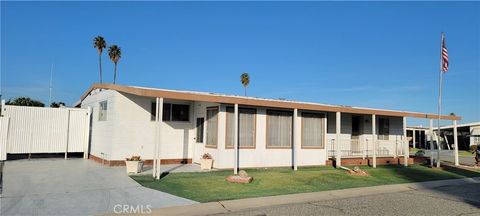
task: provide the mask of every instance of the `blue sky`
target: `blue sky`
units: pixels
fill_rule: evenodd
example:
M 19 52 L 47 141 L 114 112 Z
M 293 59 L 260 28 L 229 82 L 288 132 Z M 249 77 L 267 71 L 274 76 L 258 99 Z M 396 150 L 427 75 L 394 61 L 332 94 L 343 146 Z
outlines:
M 98 55 L 92 44 L 93 37 L 103 35 L 109 45 L 116 44 L 122 48 L 123 55 L 119 62 L 117 84 L 213 92 L 242 95 L 243 90 L 238 77 L 246 70 L 252 79 L 247 93 L 251 96 L 278 98 L 325 103 L 436 113 L 437 109 L 440 33 L 445 30 L 451 65 L 444 79 L 444 113 L 453 112 L 464 117 L 463 122 L 480 121 L 480 3 L 476 2 L 141 2 L 9 2 L 1 1 L 1 89 L 4 98 L 28 96 L 48 102 L 50 66 L 54 63 L 53 100 L 74 103 L 91 84 L 99 80 Z M 104 82 L 113 82 L 113 64 L 104 52 L 103 57 Z M 426 124 L 426 121 L 408 120 L 412 124 Z

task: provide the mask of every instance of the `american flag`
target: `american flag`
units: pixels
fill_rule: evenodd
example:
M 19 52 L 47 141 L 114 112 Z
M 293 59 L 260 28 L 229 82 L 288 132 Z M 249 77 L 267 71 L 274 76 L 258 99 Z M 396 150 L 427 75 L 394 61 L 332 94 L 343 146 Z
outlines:
M 443 65 L 442 70 L 445 74 L 448 70 L 448 66 L 449 64 L 448 57 L 448 53 L 445 41 L 445 37 L 443 37 L 442 40 L 442 57 Z

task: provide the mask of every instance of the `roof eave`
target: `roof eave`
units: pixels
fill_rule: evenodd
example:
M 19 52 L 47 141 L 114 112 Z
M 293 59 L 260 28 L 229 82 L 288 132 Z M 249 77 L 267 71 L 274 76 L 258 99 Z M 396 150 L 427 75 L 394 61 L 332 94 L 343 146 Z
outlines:
M 108 89 L 135 95 L 149 97 L 161 97 L 169 99 L 200 101 L 229 104 L 252 105 L 250 106 L 271 107 L 280 108 L 310 110 L 332 112 L 340 112 L 358 114 L 363 114 L 389 116 L 421 118 L 434 119 L 438 119 L 438 115 L 425 113 L 399 111 L 363 108 L 344 106 L 327 105 L 311 103 L 308 103 L 274 100 L 253 98 L 218 95 L 199 93 L 174 91 L 166 90 L 142 88 L 127 86 L 102 83 L 95 83 L 80 97 L 80 103 L 95 89 Z M 461 116 L 448 116 L 442 115 L 439 119 L 448 120 L 461 120 Z

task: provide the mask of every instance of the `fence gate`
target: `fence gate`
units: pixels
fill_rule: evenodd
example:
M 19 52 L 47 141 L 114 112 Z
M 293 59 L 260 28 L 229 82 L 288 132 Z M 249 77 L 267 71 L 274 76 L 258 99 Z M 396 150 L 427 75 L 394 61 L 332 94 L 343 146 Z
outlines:
M 3 118 L 8 120 L 1 120 L 0 141 L 5 148 L 0 151 L 2 154 L 17 154 L 40 153 L 63 153 L 76 152 L 84 152 L 84 158 L 88 157 L 89 139 L 90 113 L 89 109 L 67 108 L 52 108 L 36 107 L 14 106 L 5 105 L 2 109 Z M 7 121 L 6 125 L 8 125 L 7 129 L 4 129 L 4 121 Z M 4 149 L 6 153 L 3 153 Z

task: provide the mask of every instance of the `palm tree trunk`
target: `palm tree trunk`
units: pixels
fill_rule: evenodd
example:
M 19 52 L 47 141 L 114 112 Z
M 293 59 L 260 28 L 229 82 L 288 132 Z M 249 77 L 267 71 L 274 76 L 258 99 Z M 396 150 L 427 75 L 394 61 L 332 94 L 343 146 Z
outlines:
M 99 53 L 99 60 L 100 74 L 100 83 L 102 83 L 102 72 L 101 57 L 101 53 Z
M 244 93 L 246 97 L 247 95 L 247 87 L 244 87 Z
M 115 84 L 116 80 L 116 69 L 117 65 L 115 62 L 114 67 L 114 79 L 113 84 Z

